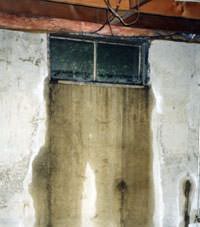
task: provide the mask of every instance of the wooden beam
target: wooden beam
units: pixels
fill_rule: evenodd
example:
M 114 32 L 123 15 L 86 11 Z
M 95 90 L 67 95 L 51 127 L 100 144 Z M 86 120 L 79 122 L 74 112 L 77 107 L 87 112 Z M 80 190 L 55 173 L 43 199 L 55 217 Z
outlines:
M 39 0 L 21 0 L 17 1 L 9 0 L 0 0 L 0 12 L 5 13 L 18 15 L 30 17 L 41 17 L 60 18 L 64 18 L 74 20 L 102 23 L 105 21 L 106 17 L 106 13 L 105 9 L 90 7 L 75 5 L 77 6 L 66 4 L 62 4 L 54 2 L 51 2 Z
M 157 30 L 180 32 L 200 34 L 200 20 L 182 18 L 178 17 L 173 17 L 154 15 L 141 13 L 138 20 L 130 27 L 141 28 L 143 28 Z M 126 22 L 129 23 L 136 20 L 137 15 L 132 15 L 126 19 Z M 117 24 L 120 25 L 120 23 Z
M 75 21 L 66 19 L 56 18 L 46 18 L 32 17 L 18 16 L 10 14 L 0 13 L 0 28 L 16 30 L 36 32 L 59 33 L 92 33 L 92 34 L 102 26 L 101 24 L 91 23 L 92 22 Z M 131 28 L 121 26 L 111 25 L 112 33 L 109 26 L 107 25 L 100 31 L 96 34 L 105 35 L 110 35 L 127 37 L 140 36 L 147 36 L 152 37 L 158 34 L 155 31 L 143 29 Z

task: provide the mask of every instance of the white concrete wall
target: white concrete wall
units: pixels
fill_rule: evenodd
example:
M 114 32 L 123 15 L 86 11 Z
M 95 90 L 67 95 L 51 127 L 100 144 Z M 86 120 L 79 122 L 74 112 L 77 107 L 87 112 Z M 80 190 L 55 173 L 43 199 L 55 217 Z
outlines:
M 33 201 L 28 188 L 32 181 L 32 161 L 36 158 L 45 142 L 47 113 L 45 91 L 47 87 L 45 81 L 48 75 L 47 58 L 47 36 L 43 34 L 37 34 L 0 30 L 0 227 L 33 227 L 36 220 L 36 214 Z M 200 94 L 200 45 L 163 41 L 154 41 L 151 46 L 149 59 L 150 65 L 151 86 L 155 97 L 155 103 L 152 116 L 154 184 L 155 192 L 155 227 L 183 227 L 183 210 L 184 202 L 183 183 L 186 178 L 192 181 L 191 215 L 194 216 L 196 205 L 197 167 L 198 143 L 198 131 L 200 116 L 199 100 Z
M 149 59 L 150 65 L 150 74 L 152 87 L 155 98 L 155 105 L 153 110 L 152 119 L 153 144 L 154 166 L 155 200 L 155 227 L 183 227 L 183 222 L 184 194 L 183 183 L 185 179 L 190 179 L 192 183 L 191 205 L 190 214 L 194 217 L 196 206 L 197 167 L 198 143 L 198 130 L 200 118 L 200 45 L 176 42 L 164 41 L 154 41 L 151 46 Z
M 47 61 L 47 36 L 44 34 L 35 34 L 11 31 L 4 30 L 0 30 L 0 227 L 33 227 L 35 220 L 35 213 L 31 196 L 28 188 L 32 178 L 32 161 L 39 151 L 45 141 L 46 127 L 46 119 L 45 80 L 48 74 Z

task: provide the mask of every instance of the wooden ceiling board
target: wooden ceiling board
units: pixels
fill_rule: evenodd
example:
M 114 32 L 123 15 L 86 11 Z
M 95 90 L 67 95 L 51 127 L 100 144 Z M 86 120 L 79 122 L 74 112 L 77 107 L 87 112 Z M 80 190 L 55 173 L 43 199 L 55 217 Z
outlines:
M 129 0 L 130 2 L 130 8 L 132 9 L 138 6 L 141 6 L 147 3 L 148 2 L 153 1 L 151 0 Z
M 86 6 L 92 7 L 103 8 L 107 8 L 107 6 L 105 2 L 105 0 L 83 0 L 85 1 L 77 0 L 42 0 L 45 1 L 54 2 L 70 4 Z M 110 4 L 114 9 L 118 7 L 119 7 L 119 10 L 129 10 L 137 6 L 139 6 L 144 4 L 147 2 L 152 1 L 150 0 L 109 0 Z
M 85 1 L 77 0 L 44 0 L 46 1 L 53 2 L 57 2 L 71 4 L 86 6 L 92 7 L 103 8 L 107 8 L 107 7 L 104 0 L 83 0 Z M 112 7 L 115 8 L 119 5 L 119 9 L 122 10 L 129 10 L 131 6 L 129 0 L 121 0 L 123 1 L 115 0 L 109 0 Z M 135 0 L 131 0 L 133 1 Z

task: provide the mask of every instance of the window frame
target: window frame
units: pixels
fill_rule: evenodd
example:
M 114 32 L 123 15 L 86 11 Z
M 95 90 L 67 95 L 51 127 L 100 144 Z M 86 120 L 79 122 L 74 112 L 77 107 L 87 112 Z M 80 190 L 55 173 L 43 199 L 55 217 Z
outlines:
M 49 54 L 50 76 L 50 80 L 55 82 L 56 81 L 65 81 L 68 83 L 79 83 L 86 84 L 90 83 L 94 84 L 100 84 L 104 85 L 109 84 L 117 85 L 136 86 L 148 86 L 149 84 L 148 69 L 149 69 L 148 58 L 149 44 L 149 40 L 144 38 L 132 38 L 104 37 L 92 36 L 70 35 L 50 34 L 49 37 Z M 63 78 L 56 79 L 52 78 L 51 71 L 51 56 L 50 45 L 51 39 L 58 39 L 65 40 L 82 42 L 91 43 L 93 44 L 93 76 L 91 81 L 84 81 L 65 79 L 61 79 Z M 129 83 L 121 83 L 101 81 L 96 80 L 97 76 L 97 49 L 98 43 L 102 44 L 117 45 L 122 46 L 139 47 L 139 57 L 138 76 L 139 80 L 137 82 Z

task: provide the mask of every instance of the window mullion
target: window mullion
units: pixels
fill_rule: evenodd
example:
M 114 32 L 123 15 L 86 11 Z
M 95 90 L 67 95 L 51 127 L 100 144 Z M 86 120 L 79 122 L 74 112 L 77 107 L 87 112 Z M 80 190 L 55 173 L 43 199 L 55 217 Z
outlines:
M 94 59 L 93 64 L 94 62 L 93 71 L 93 80 L 96 81 L 97 75 L 97 43 L 98 42 L 94 41 Z

